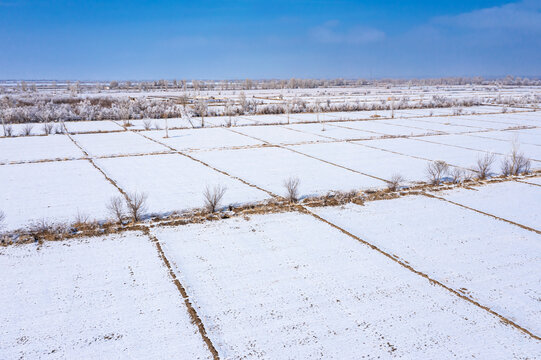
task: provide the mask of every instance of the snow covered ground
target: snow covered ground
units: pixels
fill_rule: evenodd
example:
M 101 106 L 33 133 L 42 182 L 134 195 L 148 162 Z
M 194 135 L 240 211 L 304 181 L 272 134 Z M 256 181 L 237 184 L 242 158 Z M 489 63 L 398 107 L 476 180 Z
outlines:
M 134 233 L 72 240 L 68 242 L 49 242 L 38 246 L 33 244 L 0 248 L 1 289 L 0 298 L 2 305 L 0 309 L 0 357 L 4 359 L 64 359 L 163 358 L 210 359 L 210 354 L 189 315 L 183 300 L 169 276 L 154 247 L 146 236 Z
M 538 320 L 541 316 L 539 273 L 533 270 L 541 267 L 541 235 L 438 199 L 419 196 L 371 202 L 363 206 L 352 204 L 342 207 L 317 208 L 317 214 L 387 252 L 401 258 L 417 270 L 421 271 L 472 298 L 537 334 L 541 333 L 541 324 Z M 519 194 L 520 199 L 525 200 L 530 194 Z M 506 203 L 500 198 L 500 204 Z
M 95 156 L 99 157 L 104 156 L 122 155 L 148 153 L 156 153 L 170 151 L 168 148 L 145 138 L 140 135 L 130 131 L 125 132 L 96 134 L 90 134 L 72 135 L 76 142 L 91 156 Z
M 541 344 L 510 326 L 506 326 L 496 317 L 399 265 L 381 254 L 309 215 L 287 213 L 252 216 L 250 220 L 239 218 L 223 221 L 172 228 L 159 228 L 154 231 L 187 291 L 213 342 L 222 358 L 333 358 L 337 359 L 384 358 L 464 358 L 469 357 L 503 359 L 541 356 Z M 379 222 L 370 225 L 384 229 L 391 224 Z
M 364 188 L 372 188 L 386 186 L 383 181 L 378 180 L 281 148 L 273 147 L 262 148 L 214 151 L 194 153 L 193 156 L 209 164 L 230 174 L 246 180 L 250 183 L 279 195 L 285 195 L 283 182 L 290 177 L 296 177 L 300 179 L 299 191 L 301 196 L 316 195 L 323 195 L 332 190 L 346 191 Z
M 48 136 L 4 138 L 0 140 L 0 163 L 21 162 L 30 161 L 53 160 L 80 158 L 84 156 L 83 152 L 65 135 L 50 135 Z
M 206 187 L 223 186 L 227 188 L 222 205 L 246 203 L 260 201 L 269 197 L 266 193 L 216 171 L 184 156 L 177 154 L 166 154 L 164 155 L 155 155 L 99 159 L 95 162 L 123 189 L 128 192 L 138 192 L 148 194 L 148 209 L 150 213 L 167 213 L 177 210 L 183 210 L 204 206 L 203 193 Z
M 510 181 L 490 185 L 473 189 L 463 189 L 443 192 L 435 194 L 454 202 L 518 223 L 532 228 L 541 231 L 541 189 L 539 186 L 531 185 L 520 182 Z
M 44 220 L 48 222 L 69 223 L 73 222 L 78 213 L 88 215 L 91 219 L 106 220 L 109 216 L 106 208 L 106 204 L 112 196 L 119 196 L 119 192 L 111 183 L 86 160 L 69 161 L 8 165 L 0 166 L 0 199 L 1 209 L 6 215 L 6 229 L 12 229 L 23 228 L 34 222 Z

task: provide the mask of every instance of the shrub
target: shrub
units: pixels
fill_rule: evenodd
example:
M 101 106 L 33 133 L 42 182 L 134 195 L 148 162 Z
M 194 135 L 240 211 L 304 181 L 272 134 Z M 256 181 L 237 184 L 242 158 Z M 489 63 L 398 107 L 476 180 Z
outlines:
M 444 161 L 438 160 L 430 163 L 427 166 L 426 172 L 430 183 L 434 185 L 439 185 L 442 181 L 444 177 L 449 171 L 449 165 Z
M 144 119 L 143 124 L 145 130 L 150 130 L 151 128 L 151 121 L 149 120 L 145 120 Z
M 502 169 L 502 173 L 504 176 L 515 175 L 526 174 L 530 172 L 531 164 L 531 160 L 525 157 L 523 153 L 519 152 L 518 146 L 513 146 L 513 150 L 508 156 L 503 159 L 501 167 Z
M 487 153 L 483 156 L 480 156 L 477 161 L 477 163 L 475 169 L 480 180 L 486 179 L 490 174 L 491 168 L 493 164 L 495 159 L 495 155 L 491 153 Z
M 115 218 L 118 223 L 122 223 L 124 216 L 125 211 L 124 206 L 123 198 L 120 196 L 115 196 L 117 197 L 112 197 L 107 205 L 107 208 L 110 214 Z
M 78 210 L 76 216 L 75 215 L 74 225 L 79 225 L 79 226 L 83 225 L 87 225 L 89 222 L 89 215 Z
M 286 199 L 290 202 L 297 202 L 299 197 L 298 193 L 298 189 L 300 181 L 298 178 L 294 177 L 290 177 L 283 182 L 283 186 L 285 187 L 286 191 Z
M 205 205 L 206 210 L 212 213 L 216 211 L 227 189 L 228 188 L 218 185 L 211 189 L 211 188 L 207 186 L 204 191 L 203 194 Z
M 22 129 L 22 134 L 23 136 L 27 136 L 31 135 L 33 127 L 34 126 L 30 124 L 26 124 Z
M 389 181 L 387 186 L 390 191 L 395 191 L 399 189 L 401 185 L 405 180 L 405 178 L 401 175 L 397 173 L 393 175 L 392 175 Z
M 453 183 L 461 183 L 465 177 L 464 172 L 463 170 L 457 167 L 453 167 L 453 168 L 450 173 L 451 178 Z
M 45 135 L 50 135 L 53 131 L 54 125 L 50 123 L 47 123 L 43 124 L 42 128 Z
M 139 221 L 147 210 L 147 193 L 142 193 L 134 192 L 127 194 L 126 200 L 126 206 L 131 217 L 133 222 Z
M 58 134 L 63 134 L 65 133 L 65 129 L 63 125 L 64 124 L 57 124 L 57 125 L 54 130 L 55 133 Z

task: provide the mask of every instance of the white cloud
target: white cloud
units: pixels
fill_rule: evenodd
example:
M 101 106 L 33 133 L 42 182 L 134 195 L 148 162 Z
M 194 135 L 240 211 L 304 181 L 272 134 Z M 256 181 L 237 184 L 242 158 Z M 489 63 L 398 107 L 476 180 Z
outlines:
M 500 6 L 477 10 L 453 16 L 442 16 L 434 18 L 430 23 L 438 25 L 476 29 L 498 29 L 509 30 L 532 31 L 537 31 L 541 30 L 541 0 L 526 0 L 521 2 L 511 3 Z
M 320 26 L 310 29 L 310 37 L 317 42 L 331 44 L 335 43 L 354 44 L 362 44 L 378 42 L 385 38 L 385 33 L 377 29 L 368 27 L 356 26 L 350 28 L 344 29 L 340 27 L 340 23 L 335 20 L 331 20 Z

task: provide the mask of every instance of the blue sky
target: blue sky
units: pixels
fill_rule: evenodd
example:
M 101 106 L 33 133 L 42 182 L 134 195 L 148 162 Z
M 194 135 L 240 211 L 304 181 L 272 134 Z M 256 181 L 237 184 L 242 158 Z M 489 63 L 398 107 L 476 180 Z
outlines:
M 208 79 L 311 77 L 316 78 L 428 77 L 461 76 L 541 75 L 541 0 L 509 1 L 458 0 L 408 1 L 317 1 L 249 1 L 118 1 L 48 1 L 0 0 L 0 79 L 96 79 L 107 80 L 195 78 Z

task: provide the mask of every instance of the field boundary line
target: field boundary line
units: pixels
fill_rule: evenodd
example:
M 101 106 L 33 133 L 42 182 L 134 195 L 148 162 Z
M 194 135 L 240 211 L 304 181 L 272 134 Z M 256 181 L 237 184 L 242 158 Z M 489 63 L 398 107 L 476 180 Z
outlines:
M 287 146 L 296 146 L 294 145 L 287 145 L 273 144 L 267 141 L 248 135 L 237 132 L 233 130 L 229 130 L 231 131 L 251 138 L 256 140 L 261 141 L 271 146 L 287 150 L 297 154 L 302 155 L 327 164 L 347 170 L 358 174 L 379 180 L 388 183 L 388 180 L 364 173 L 344 166 L 316 157 L 307 154 L 290 148 Z M 341 141 L 333 141 L 336 142 L 343 142 Z
M 146 136 L 146 135 L 135 132 L 139 135 L 149 140 L 171 149 L 175 153 L 185 157 L 191 160 L 199 163 L 215 171 L 227 176 L 231 178 L 239 181 L 249 186 L 257 189 L 266 193 L 274 198 L 278 197 L 277 195 L 271 192 L 256 185 L 252 184 L 245 180 L 239 177 L 230 174 L 224 171 L 214 167 L 211 165 L 203 161 L 183 152 L 176 149 L 171 146 Z
M 532 183 L 527 181 L 528 180 L 519 179 L 515 179 L 516 182 L 518 182 L 530 185 L 535 186 L 541 187 L 541 185 L 539 184 Z
M 85 160 L 89 161 L 91 165 L 103 175 L 107 181 L 111 183 L 122 195 L 128 202 L 129 200 L 127 192 L 122 189 L 116 182 L 116 181 L 111 178 L 106 174 L 104 170 L 99 167 L 95 162 L 88 154 L 84 148 L 74 139 L 73 139 L 71 135 L 67 134 L 68 138 L 78 147 L 81 149 L 86 156 Z
M 534 232 L 541 235 L 541 230 L 537 230 L 521 224 L 489 213 L 471 207 L 451 200 L 446 199 L 442 197 L 424 192 L 421 192 L 421 195 L 447 202 L 454 205 L 476 212 L 493 218 L 519 227 L 526 230 Z
M 214 345 L 210 339 L 203 323 L 197 312 L 190 301 L 189 297 L 185 288 L 181 283 L 175 273 L 168 258 L 167 258 L 159 240 L 156 236 L 152 234 L 147 227 L 144 232 L 155 246 L 159 256 L 167 269 L 170 276 L 182 298 L 188 311 L 192 323 L 196 325 L 199 333 L 211 354 L 215 360 L 219 360 L 220 358 L 218 353 Z
M 415 269 L 410 265 L 401 260 L 398 256 L 394 256 L 384 251 L 375 245 L 357 236 L 337 225 L 316 214 L 305 207 L 300 205 L 301 212 L 306 212 L 306 213 L 336 229 L 385 256 L 410 271 L 428 280 L 432 284 L 437 285 L 466 301 L 486 311 L 492 315 L 497 317 L 504 323 L 511 326 L 537 340 L 541 340 L 541 337 L 534 334 L 528 330 L 493 310 L 487 306 L 483 305 L 467 296 L 437 280 L 432 278 L 427 274 Z

